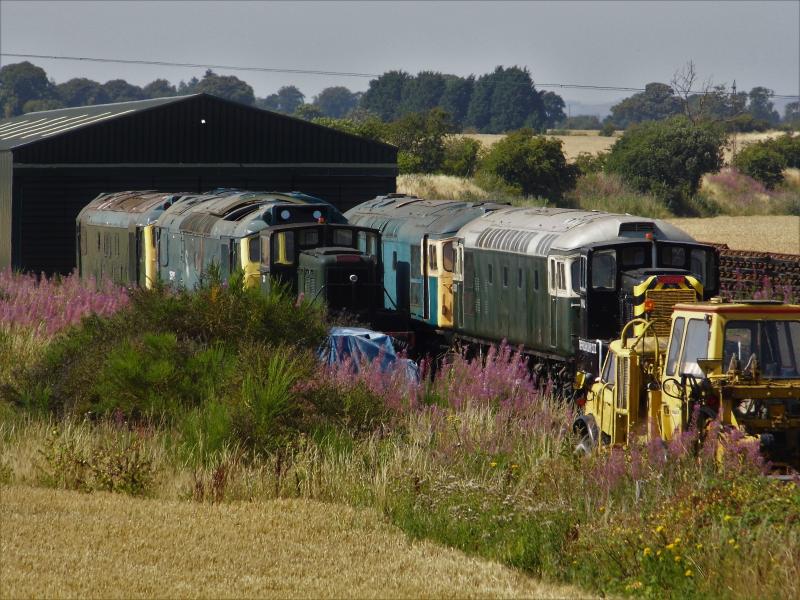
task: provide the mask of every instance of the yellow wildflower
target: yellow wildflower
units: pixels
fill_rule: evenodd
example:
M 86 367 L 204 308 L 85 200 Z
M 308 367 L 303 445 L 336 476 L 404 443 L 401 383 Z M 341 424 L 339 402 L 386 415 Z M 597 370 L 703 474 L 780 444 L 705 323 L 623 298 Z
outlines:
M 676 537 L 673 543 L 676 545 L 680 544 L 681 540 L 681 538 L 680 537 Z
M 644 557 L 649 556 L 653 553 L 652 552 L 651 548 L 647 547 L 646 547 L 643 552 Z
M 677 555 L 674 557 L 674 561 L 677 563 L 679 563 L 681 560 L 681 556 Z
M 666 546 L 666 549 L 671 551 L 672 550 L 674 549 L 675 545 L 676 544 L 672 543 Z
M 660 533 L 664 530 L 664 526 L 663 525 L 659 525 L 655 530 L 655 533 Z
M 491 467 L 495 467 L 497 466 L 497 462 L 496 461 L 492 461 L 490 464 Z
M 657 556 L 661 556 L 662 552 L 661 550 L 658 550 L 656 553 Z
M 698 550 L 702 550 L 703 546 L 703 544 L 701 543 L 697 543 L 696 545 L 696 549 Z
M 685 572 L 685 576 L 687 577 L 691 577 L 693 576 L 693 572 L 691 569 L 687 569 Z
M 729 515 L 726 514 L 723 519 L 724 519 L 725 522 L 731 521 L 733 517 Z
M 734 548 L 736 550 L 740 549 L 740 547 L 737 543 L 736 545 L 735 543 Z
M 603 506 L 602 505 L 599 509 L 599 513 L 600 511 L 601 513 L 605 511 L 605 507 Z
M 520 467 L 516 464 L 512 464 L 511 467 L 512 469 L 516 469 Z
M 731 538 L 726 542 L 730 545 L 734 545 L 735 543 L 735 542 L 734 538 Z

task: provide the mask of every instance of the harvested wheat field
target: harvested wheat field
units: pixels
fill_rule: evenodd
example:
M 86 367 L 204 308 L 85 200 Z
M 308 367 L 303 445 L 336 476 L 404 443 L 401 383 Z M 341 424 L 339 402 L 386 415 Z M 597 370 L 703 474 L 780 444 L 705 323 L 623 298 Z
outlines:
M 0 597 L 215 597 L 534 597 L 545 598 L 586 596 L 574 588 L 543 584 L 502 566 L 425 542 L 411 542 L 398 530 L 381 521 L 374 512 L 302 500 L 214 505 L 186 502 L 146 500 L 104 493 L 89 494 L 24 487 L 0 487 L 0 558 L 1 564 Z
M 593 154 L 608 151 L 617 139 L 618 133 L 613 137 L 598 136 L 596 131 L 589 131 L 585 132 L 581 131 L 574 135 L 549 135 L 546 137 L 561 140 L 563 144 L 563 150 L 567 160 L 572 160 L 583 152 Z M 469 137 L 478 140 L 485 148 L 489 148 L 495 143 L 505 137 L 505 134 L 463 134 L 464 137 Z
M 723 243 L 734 249 L 795 254 L 800 254 L 800 216 L 720 216 L 712 218 L 695 218 L 669 219 L 669 222 L 684 230 L 699 241 Z
M 572 160 L 580 154 L 584 152 L 592 154 L 609 151 L 611 147 L 624 132 L 618 131 L 611 137 L 599 136 L 597 131 L 585 130 L 577 130 L 573 135 L 548 135 L 547 137 L 562 140 L 564 153 L 567 160 Z M 781 136 L 785 133 L 781 131 L 768 131 L 764 132 L 739 133 L 732 136 L 723 152 L 725 162 L 729 164 L 734 147 L 737 152 L 748 144 Z M 485 148 L 489 148 L 498 141 L 504 138 L 506 134 L 461 134 L 465 137 L 469 137 L 480 141 Z

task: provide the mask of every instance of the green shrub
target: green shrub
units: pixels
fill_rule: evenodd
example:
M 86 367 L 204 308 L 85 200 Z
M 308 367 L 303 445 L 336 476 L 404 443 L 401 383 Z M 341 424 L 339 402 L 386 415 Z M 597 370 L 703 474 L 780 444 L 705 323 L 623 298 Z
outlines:
M 256 341 L 267 346 L 276 346 L 289 341 L 299 348 L 316 348 L 326 335 L 327 327 L 321 309 L 307 302 L 297 303 L 284 289 L 276 288 L 268 295 L 256 290 L 243 290 L 237 282 L 226 285 L 208 283 L 195 291 L 168 292 L 162 289 L 133 291 L 129 305 L 109 318 L 90 317 L 55 340 L 29 373 L 19 395 L 46 394 L 50 410 L 78 414 L 109 414 L 118 409 L 133 418 L 177 418 L 186 410 L 221 394 L 242 362 L 240 350 Z
M 616 130 L 616 125 L 610 122 L 606 122 L 600 130 L 599 135 L 605 137 L 611 137 L 615 134 Z
M 596 173 L 601 172 L 605 169 L 608 153 L 606 152 L 602 152 L 595 154 L 585 152 L 581 152 L 574 158 L 574 164 L 582 176 L 591 173 Z
M 566 163 L 561 141 L 535 135 L 531 129 L 521 129 L 510 134 L 492 146 L 480 163 L 479 172 L 498 177 L 510 185 L 517 187 L 526 195 L 539 196 L 551 199 L 558 199 L 575 184 L 576 168 Z
M 48 437 L 41 452 L 40 473 L 40 483 L 50 487 L 87 491 L 104 491 L 140 495 L 149 493 L 155 480 L 156 472 L 152 458 L 148 456 L 139 437 L 126 431 L 106 436 L 96 443 L 92 440 L 88 443 L 80 438 L 70 426 L 60 430 L 56 427 Z
M 624 180 L 642 192 L 649 192 L 662 199 L 672 213 L 681 214 L 689 212 L 688 201 L 697 192 L 703 173 L 718 171 L 723 163 L 722 148 L 726 136 L 719 128 L 708 125 L 695 125 L 683 117 L 678 117 L 663 121 L 653 121 L 631 126 L 612 148 L 607 158 L 606 169 L 610 172 L 618 173 Z
M 787 162 L 783 155 L 767 145 L 757 143 L 745 146 L 733 159 L 732 164 L 740 172 L 751 177 L 764 184 L 768 189 L 772 189 L 784 180 L 783 172 L 786 167 Z
M 779 137 L 758 143 L 778 153 L 785 159 L 787 167 L 794 168 L 800 168 L 800 135 L 792 135 L 787 133 Z
M 482 144 L 477 140 L 466 137 L 451 137 L 445 144 L 445 149 L 442 170 L 444 174 L 462 177 L 471 177 L 474 175 L 478 165 Z

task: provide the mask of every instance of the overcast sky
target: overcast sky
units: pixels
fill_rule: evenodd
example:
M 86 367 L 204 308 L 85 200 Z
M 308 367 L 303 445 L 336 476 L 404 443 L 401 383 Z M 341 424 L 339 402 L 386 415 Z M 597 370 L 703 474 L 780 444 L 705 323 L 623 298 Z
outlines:
M 589 84 L 640 87 L 651 81 L 669 82 L 676 68 L 693 59 L 702 78 L 729 84 L 735 79 L 740 90 L 763 85 L 783 94 L 800 94 L 800 1 L 742 2 L 532 2 L 528 3 L 472 2 L 417 3 L 413 2 L 293 2 L 24 2 L 0 0 L 0 48 L 1 52 L 150 60 L 227 65 L 309 69 L 379 74 L 389 69 L 432 70 L 462 75 L 487 73 L 497 65 L 528 66 L 536 82 Z M 204 73 L 202 68 L 145 66 L 31 59 L 58 82 L 82 75 L 102 82 L 119 76 L 139 86 L 161 77 L 176 83 Z M 324 87 L 342 84 L 355 91 L 367 89 L 369 78 L 249 72 L 217 72 L 235 74 L 252 85 L 257 96 L 265 96 L 283 85 L 296 84 L 309 99 Z M 630 94 L 559 89 L 565 99 L 599 105 Z M 2 56 L 2 64 L 23 60 Z

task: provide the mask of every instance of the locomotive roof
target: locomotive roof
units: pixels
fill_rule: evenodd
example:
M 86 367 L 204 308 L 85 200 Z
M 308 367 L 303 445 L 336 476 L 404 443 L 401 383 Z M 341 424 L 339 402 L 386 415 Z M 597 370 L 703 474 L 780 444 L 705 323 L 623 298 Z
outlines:
M 335 207 L 321 199 L 296 192 L 285 193 L 279 192 L 260 192 L 224 189 L 220 189 L 203 196 L 194 201 L 180 203 L 167 210 L 159 221 L 161 227 L 204 235 L 241 237 L 250 235 L 269 226 L 278 224 L 272 222 L 272 208 L 285 207 L 291 211 L 293 206 L 318 206 L 326 211 L 328 220 L 332 222 L 343 222 L 344 218 Z
M 363 203 L 346 212 L 345 215 L 352 224 L 379 229 L 386 239 L 402 239 L 418 243 L 422 236 L 427 234 L 433 237 L 456 233 L 465 224 L 479 216 L 509 206 L 502 204 L 487 202 L 474 202 L 439 200 L 429 200 L 410 195 L 396 194 L 388 194 Z
M 688 234 L 664 221 L 645 217 L 601 212 L 559 208 L 530 207 L 526 208 L 509 208 L 484 215 L 466 224 L 459 232 L 466 246 L 544 256 L 552 249 L 566 251 L 581 248 L 595 244 L 643 238 L 646 233 L 652 233 L 655 239 L 683 242 L 696 242 Z
M 82 223 L 120 227 L 143 226 L 154 222 L 167 209 L 175 203 L 198 195 L 186 193 L 168 193 L 151 190 L 143 191 L 127 191 L 111 193 L 103 193 L 99 195 L 80 211 L 78 221 Z

